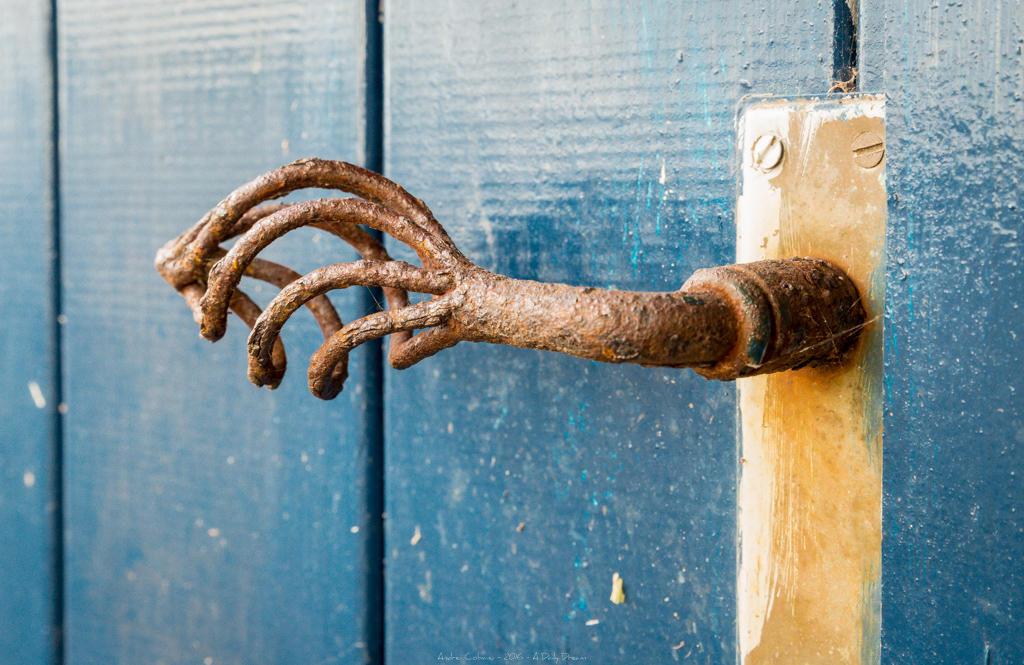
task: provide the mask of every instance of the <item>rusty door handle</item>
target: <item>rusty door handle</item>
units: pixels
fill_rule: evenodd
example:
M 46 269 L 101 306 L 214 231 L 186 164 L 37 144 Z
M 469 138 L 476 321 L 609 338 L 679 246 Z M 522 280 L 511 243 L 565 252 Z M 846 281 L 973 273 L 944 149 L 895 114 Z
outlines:
M 343 388 L 349 350 L 366 341 L 392 334 L 388 357 L 390 365 L 401 370 L 461 341 L 486 342 L 561 352 L 595 361 L 692 368 L 706 378 L 721 380 L 840 362 L 855 341 L 866 317 L 855 284 L 836 266 L 813 257 L 767 261 L 698 270 L 678 292 L 656 293 L 617 291 L 513 279 L 481 269 L 461 253 L 424 203 L 387 178 L 342 161 L 300 160 L 259 177 L 236 190 L 192 227 L 158 251 L 155 268 L 186 300 L 204 337 L 214 342 L 224 335 L 229 308 L 253 330 L 248 339 L 249 377 L 257 386 L 278 387 L 287 364 L 279 332 L 292 313 L 305 304 L 318 322 L 326 341 L 312 358 L 307 376 L 312 394 L 332 400 Z M 326 266 L 304 276 L 256 256 L 278 237 L 303 226 L 313 226 L 342 238 L 356 249 L 363 260 Z M 382 287 L 389 307 L 344 326 L 325 293 L 355 285 Z M 243 275 L 271 283 L 282 289 L 264 312 L 237 287 Z M 360 198 L 328 198 L 293 204 L 260 204 L 302 188 L 339 189 Z M 415 250 L 423 267 L 391 259 L 380 241 L 358 225 L 380 230 Z M 419 304 L 409 304 L 408 291 L 434 296 Z M 220 243 L 241 236 L 228 251 Z

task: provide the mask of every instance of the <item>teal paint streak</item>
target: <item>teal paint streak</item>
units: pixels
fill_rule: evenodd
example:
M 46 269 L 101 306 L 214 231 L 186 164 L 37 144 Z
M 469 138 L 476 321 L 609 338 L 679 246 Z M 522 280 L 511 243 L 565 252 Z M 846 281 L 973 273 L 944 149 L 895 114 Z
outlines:
M 635 204 L 633 217 L 632 221 L 633 225 L 632 233 L 633 237 L 633 244 L 630 256 L 630 260 L 633 272 L 633 278 L 637 276 L 639 269 L 639 264 L 643 249 L 642 245 L 640 225 L 641 212 L 641 200 L 644 189 L 643 185 L 645 172 L 644 167 L 644 161 L 642 157 L 637 174 L 635 193 Z
M 494 421 L 492 426 L 492 430 L 498 430 L 508 415 L 508 410 L 507 406 L 503 405 L 501 407 L 501 413 Z

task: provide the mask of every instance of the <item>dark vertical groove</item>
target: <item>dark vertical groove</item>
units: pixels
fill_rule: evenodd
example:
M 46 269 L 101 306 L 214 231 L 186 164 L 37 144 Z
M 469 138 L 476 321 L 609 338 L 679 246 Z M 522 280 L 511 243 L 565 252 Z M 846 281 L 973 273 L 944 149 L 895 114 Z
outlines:
M 49 339 L 53 365 L 50 380 L 54 396 L 51 412 L 51 440 L 53 552 L 51 564 L 54 582 L 54 604 L 52 618 L 55 662 L 61 665 L 65 662 L 64 543 L 65 524 L 63 507 L 64 479 L 63 418 L 61 413 L 63 402 L 63 362 L 61 325 L 59 318 L 62 311 L 61 265 L 60 126 L 59 101 L 58 16 L 57 0 L 49 0 L 48 48 L 50 63 L 50 123 L 51 127 L 50 168 L 51 219 L 49 243 L 49 281 L 51 306 L 48 315 L 50 328 Z
M 366 45 L 367 51 L 365 65 L 366 93 L 365 97 L 366 115 L 365 155 L 367 168 L 383 174 L 384 166 L 383 108 L 383 17 L 380 0 L 366 0 L 366 15 L 367 27 Z
M 834 16 L 833 64 L 831 91 L 842 92 L 855 92 L 858 88 L 857 78 L 858 56 L 858 19 L 857 4 L 855 0 L 833 0 Z
M 375 371 L 369 379 L 368 388 L 371 392 L 369 409 L 370 429 L 367 474 L 367 509 L 372 527 L 367 537 L 368 578 L 367 641 L 370 662 L 383 664 L 385 660 L 385 582 L 384 569 L 385 545 L 384 513 L 385 507 L 384 411 L 385 405 L 384 382 L 384 367 L 385 359 L 383 342 L 379 341 L 372 348 L 376 358 L 370 361 Z M 366 167 L 378 173 L 384 172 L 383 101 L 383 33 L 381 0 L 365 0 L 366 34 L 365 83 L 365 133 L 364 158 Z M 376 288 L 371 295 L 378 302 L 384 302 L 383 294 Z

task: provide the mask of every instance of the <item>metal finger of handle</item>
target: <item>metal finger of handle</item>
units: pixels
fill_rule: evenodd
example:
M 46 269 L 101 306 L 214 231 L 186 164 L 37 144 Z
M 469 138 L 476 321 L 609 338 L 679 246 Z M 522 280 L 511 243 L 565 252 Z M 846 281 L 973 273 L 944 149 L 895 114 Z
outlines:
M 345 162 L 302 160 L 261 176 L 236 190 L 194 226 L 159 251 L 155 267 L 185 297 L 204 336 L 215 342 L 224 334 L 228 310 L 236 312 L 252 329 L 249 339 L 249 375 L 255 384 L 275 388 L 285 373 L 285 353 L 278 334 L 292 313 L 305 305 L 319 323 L 326 341 L 311 361 L 308 375 L 311 392 L 328 400 L 340 392 L 347 373 L 347 356 L 352 347 L 390 334 L 389 362 L 402 369 L 460 342 L 485 342 L 560 352 L 597 361 L 667 367 L 690 367 L 706 378 L 722 380 L 842 362 L 854 344 L 867 316 L 852 280 L 831 262 L 813 258 L 770 260 L 698 270 L 679 291 L 660 293 L 630 292 L 516 280 L 484 270 L 463 256 L 423 202 L 382 176 Z M 360 261 L 327 266 L 303 276 L 257 257 L 274 240 L 306 225 L 325 230 L 350 243 L 363 257 Z M 383 287 L 389 309 L 344 325 L 324 294 L 355 285 Z M 243 276 L 270 282 L 283 289 L 263 312 L 237 288 Z M 358 198 L 324 199 L 291 205 L 261 203 L 308 187 L 343 190 Z M 392 260 L 381 243 L 361 226 L 381 231 L 414 249 L 423 266 Z M 432 299 L 410 305 L 408 291 L 430 294 Z M 230 249 L 221 248 L 221 242 L 240 236 Z

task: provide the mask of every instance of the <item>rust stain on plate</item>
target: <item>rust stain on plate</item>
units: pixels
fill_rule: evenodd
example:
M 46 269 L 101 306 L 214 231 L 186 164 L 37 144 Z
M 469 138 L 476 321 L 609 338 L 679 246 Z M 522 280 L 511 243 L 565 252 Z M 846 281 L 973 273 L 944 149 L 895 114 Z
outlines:
M 876 96 L 852 96 L 828 99 L 754 101 L 742 111 L 738 126 L 743 158 L 742 190 L 737 203 L 737 262 L 807 256 L 831 260 L 850 275 L 864 299 L 869 321 L 851 360 L 841 367 L 808 369 L 742 379 L 739 384 L 742 439 L 739 520 L 741 555 L 738 588 L 740 654 L 743 665 L 774 663 L 878 663 L 880 647 L 881 474 L 882 412 L 882 320 L 884 293 L 886 191 L 883 159 L 870 169 L 857 163 L 854 142 L 867 131 L 884 138 L 884 101 Z M 754 142 L 768 133 L 777 136 L 783 144 L 783 159 L 772 169 L 755 164 Z

